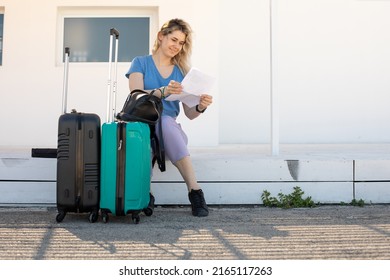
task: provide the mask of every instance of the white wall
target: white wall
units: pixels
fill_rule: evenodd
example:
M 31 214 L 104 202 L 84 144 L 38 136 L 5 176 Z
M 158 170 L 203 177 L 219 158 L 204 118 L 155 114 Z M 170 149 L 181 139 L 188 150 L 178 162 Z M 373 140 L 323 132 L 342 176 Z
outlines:
M 269 143 L 270 139 L 270 25 L 269 0 L 208 1 L 206 6 L 205 1 L 153 0 L 115 0 L 111 1 L 95 0 L 54 0 L 18 1 L 0 0 L 0 6 L 5 8 L 3 64 L 0 68 L 0 125 L 1 131 L 0 146 L 56 147 L 57 124 L 61 109 L 63 66 L 58 60 L 62 47 L 59 23 L 59 7 L 108 7 L 116 7 L 121 11 L 133 7 L 154 7 L 158 14 L 156 28 L 171 17 L 181 17 L 190 22 L 195 32 L 193 65 L 218 78 L 213 94 L 215 102 L 200 119 L 192 121 L 180 118 L 193 146 L 210 146 L 226 143 Z M 390 112 L 387 107 L 390 102 L 390 16 L 390 1 L 338 0 L 272 0 L 275 6 L 273 15 L 276 56 L 274 77 L 280 102 L 280 139 L 282 143 L 341 143 L 390 142 Z M 69 108 L 96 112 L 105 120 L 107 81 L 107 65 L 102 63 L 80 65 L 71 63 L 69 77 Z M 118 70 L 118 109 L 128 93 L 127 82 L 123 75 L 129 67 L 129 63 L 120 63 Z
M 274 51 L 276 59 L 274 66 L 275 89 L 280 101 L 280 142 L 285 143 L 345 143 L 390 142 L 390 111 L 388 107 L 390 100 L 390 16 L 390 1 L 326 0 L 272 0 L 274 7 L 273 20 L 274 28 L 273 36 L 275 40 Z M 226 47 L 221 49 L 220 60 L 221 99 L 220 122 L 220 143 L 266 143 L 270 141 L 269 119 L 269 49 L 269 0 L 259 1 L 243 0 L 234 5 L 227 1 L 221 1 L 221 33 L 220 44 Z
M 182 1 L 175 0 L 145 1 L 127 0 L 105 1 L 91 0 L 81 2 L 77 0 L 51 1 L 42 0 L 32 1 L 22 1 L 0 0 L 0 7 L 4 7 L 5 14 L 4 25 L 3 64 L 0 68 L 0 92 L 1 100 L 0 121 L 1 131 L 0 146 L 56 147 L 57 143 L 57 127 L 62 105 L 63 67 L 61 60 L 62 48 L 61 22 L 63 10 L 72 7 L 77 11 L 81 7 L 91 7 L 98 15 L 117 14 L 131 7 L 155 8 L 159 13 L 154 35 L 164 22 L 174 17 L 180 17 L 187 20 L 196 32 L 195 50 L 193 64 L 213 76 L 218 76 L 218 57 L 217 53 L 218 37 L 208 33 L 209 28 L 198 15 L 202 14 L 208 18 L 217 13 L 217 2 L 213 2 L 204 12 L 204 5 L 198 1 L 186 1 L 184 6 Z M 69 90 L 68 109 L 74 108 L 82 112 L 97 112 L 105 122 L 108 69 L 107 63 L 89 63 L 81 64 L 71 63 L 69 69 Z M 216 105 L 197 121 L 189 124 L 187 129 L 192 145 L 218 145 L 218 106 Z M 128 93 L 128 81 L 124 76 L 131 63 L 118 63 L 118 109 L 121 107 Z M 212 93 L 218 100 L 218 87 Z M 218 26 L 217 20 L 210 20 L 211 24 Z M 206 40 L 210 47 L 200 43 Z M 210 132 L 204 138 L 204 131 Z M 101 36 L 109 36 L 109 31 Z
M 390 1 L 322 0 L 311 1 L 307 0 L 279 0 L 277 37 L 279 49 L 278 80 L 280 89 L 281 111 L 281 140 L 287 142 L 343 143 L 348 142 L 390 142 L 390 111 L 388 107 L 390 100 L 390 32 Z

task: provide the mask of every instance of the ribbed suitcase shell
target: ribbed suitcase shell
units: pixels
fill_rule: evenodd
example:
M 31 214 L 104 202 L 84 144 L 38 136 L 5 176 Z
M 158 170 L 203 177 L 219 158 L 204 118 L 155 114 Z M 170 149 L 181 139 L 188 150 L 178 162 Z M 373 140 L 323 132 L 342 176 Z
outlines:
M 62 221 L 67 212 L 91 212 L 90 221 L 95 222 L 97 218 L 99 207 L 100 171 L 100 143 L 101 139 L 100 124 L 100 119 L 98 115 L 89 113 L 79 113 L 73 112 L 61 115 L 59 119 L 58 132 L 57 167 L 57 207 L 59 214 L 57 217 L 58 222 Z
M 103 221 L 107 222 L 108 213 L 118 216 L 126 215 L 132 213 L 134 222 L 139 222 L 138 214 L 147 207 L 150 199 L 151 169 L 151 155 L 150 134 L 149 125 L 139 122 L 112 122 L 110 123 L 104 123 L 102 127 L 101 173 L 101 188 L 100 205 Z

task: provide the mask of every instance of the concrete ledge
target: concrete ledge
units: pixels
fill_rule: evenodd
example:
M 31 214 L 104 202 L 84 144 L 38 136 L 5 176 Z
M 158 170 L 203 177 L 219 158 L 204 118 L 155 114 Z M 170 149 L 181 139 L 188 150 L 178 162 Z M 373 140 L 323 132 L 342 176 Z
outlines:
M 362 199 L 366 202 L 369 203 L 369 202 L 374 203 L 390 203 L 390 183 L 389 181 L 385 182 L 381 182 L 361 182 L 355 183 L 355 197 L 357 200 Z
M 350 202 L 355 198 L 374 203 L 390 203 L 390 145 L 384 143 L 380 145 L 287 145 L 282 147 L 280 156 L 269 156 L 269 145 L 224 145 L 208 148 L 191 148 L 191 155 L 198 179 L 206 195 L 206 199 L 209 204 L 262 204 L 261 195 L 264 190 L 268 190 L 274 197 L 280 192 L 287 194 L 291 192 L 296 185 L 304 191 L 306 196 L 311 196 L 315 202 L 326 203 Z M 4 149 L 0 150 L 0 204 L 56 204 L 56 159 L 31 158 L 31 149 Z M 189 204 L 186 187 L 179 173 L 171 163 L 167 162 L 167 172 L 161 173 L 157 168 L 153 171 L 152 184 L 151 188 L 156 197 L 156 203 L 166 205 Z
M 0 182 L 0 193 L 2 194 L 0 198 L 0 204 L 56 204 L 56 182 L 32 182 L 26 181 L 24 182 Z
M 208 204 L 219 205 L 245 205 L 247 204 L 258 205 L 262 204 L 261 196 L 264 190 L 268 191 L 274 196 L 281 192 L 285 194 L 292 192 L 294 187 L 298 186 L 305 191 L 304 197 L 311 196 L 314 202 L 329 203 L 339 203 L 344 202 L 349 203 L 353 198 L 353 182 L 348 182 L 281 182 L 227 182 L 223 183 L 220 182 L 216 183 L 203 183 L 201 184 L 204 191 L 206 200 Z M 186 186 L 184 183 L 153 183 L 152 190 L 156 198 L 156 204 L 165 205 L 174 205 L 178 204 L 182 205 L 189 204 Z
M 192 158 L 197 176 L 199 181 L 213 182 L 228 181 L 246 181 L 269 182 L 279 181 L 290 182 L 298 181 L 302 182 L 309 181 L 353 181 L 353 165 L 351 160 L 294 160 L 272 159 L 256 158 L 258 159 L 249 159 L 243 155 L 241 158 L 230 158 L 228 157 L 221 159 L 210 156 L 204 155 L 202 156 L 193 156 Z M 182 180 L 180 174 L 172 164 L 168 163 L 166 172 L 159 172 L 159 170 L 154 170 L 153 177 L 153 181 L 178 181 Z
M 355 181 L 390 181 L 390 160 L 386 159 L 381 160 L 368 159 L 364 160 L 355 160 Z

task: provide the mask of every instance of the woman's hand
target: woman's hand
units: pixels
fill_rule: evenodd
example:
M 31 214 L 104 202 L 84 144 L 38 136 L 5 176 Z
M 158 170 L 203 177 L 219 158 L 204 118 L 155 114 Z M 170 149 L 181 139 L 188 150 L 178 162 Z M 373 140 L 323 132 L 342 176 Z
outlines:
M 171 80 L 166 88 L 165 87 L 164 95 L 175 94 L 181 94 L 183 92 L 183 88 L 180 82 L 179 82 L 172 80 Z
M 199 110 L 201 111 L 205 110 L 208 106 L 212 104 L 213 100 L 212 102 L 212 96 L 211 96 L 207 94 L 202 94 L 200 97 L 200 101 L 198 107 Z

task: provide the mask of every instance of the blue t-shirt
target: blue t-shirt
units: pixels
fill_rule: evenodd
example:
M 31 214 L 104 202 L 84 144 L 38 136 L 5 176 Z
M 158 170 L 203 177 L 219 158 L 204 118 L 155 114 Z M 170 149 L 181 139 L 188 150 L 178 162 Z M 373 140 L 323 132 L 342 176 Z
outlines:
M 171 80 L 174 80 L 180 82 L 182 81 L 184 77 L 179 68 L 175 65 L 173 70 L 171 74 L 168 78 L 163 78 L 159 72 L 155 64 L 151 55 L 145 56 L 139 56 L 134 58 L 128 71 L 125 75 L 128 79 L 131 73 L 139 72 L 143 74 L 144 82 L 144 90 L 150 90 L 162 87 L 163 86 L 167 86 Z M 163 99 L 163 115 L 170 116 L 176 118 L 180 112 L 180 101 L 167 101 Z

